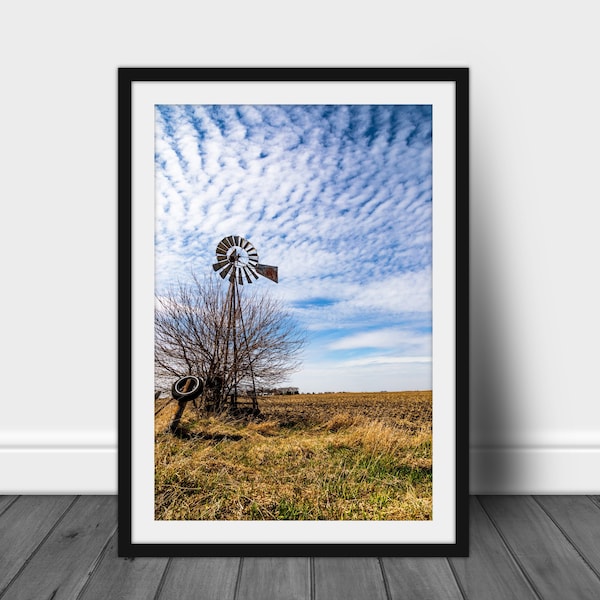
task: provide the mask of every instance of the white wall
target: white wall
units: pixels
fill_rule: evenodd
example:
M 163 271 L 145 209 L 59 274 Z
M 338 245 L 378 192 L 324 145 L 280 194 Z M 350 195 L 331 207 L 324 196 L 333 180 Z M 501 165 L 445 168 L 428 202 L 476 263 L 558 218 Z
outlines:
M 2 208 L 0 235 L 3 292 L 0 328 L 3 354 L 0 435 L 0 492 L 116 492 L 116 367 L 116 69 L 120 66 L 468 66 L 471 70 L 471 297 L 472 331 L 471 432 L 473 493 L 600 492 L 600 399 L 596 377 L 600 365 L 599 178 L 600 103 L 598 9 L 589 0 L 566 3 L 514 0 L 494 4 L 474 1 L 332 3 L 310 0 L 301 3 L 259 2 L 108 1 L 98 3 L 40 2 L 2 4 L 0 130 Z

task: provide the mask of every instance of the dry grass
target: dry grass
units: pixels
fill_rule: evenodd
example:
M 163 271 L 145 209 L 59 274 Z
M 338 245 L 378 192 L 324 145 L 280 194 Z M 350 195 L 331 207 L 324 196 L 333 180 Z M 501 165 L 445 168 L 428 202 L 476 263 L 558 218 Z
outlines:
M 429 520 L 432 515 L 431 392 L 384 392 L 376 394 L 327 394 L 272 397 L 261 399 L 261 420 L 246 422 L 210 417 L 198 418 L 191 406 L 187 408 L 182 422 L 189 435 L 187 440 L 165 432 L 176 405 L 161 412 L 156 419 L 155 472 L 155 518 L 161 520 L 323 519 L 328 520 Z

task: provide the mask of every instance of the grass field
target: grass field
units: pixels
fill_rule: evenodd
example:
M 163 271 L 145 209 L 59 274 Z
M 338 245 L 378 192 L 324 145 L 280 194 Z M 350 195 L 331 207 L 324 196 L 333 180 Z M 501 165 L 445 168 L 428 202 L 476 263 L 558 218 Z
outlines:
M 190 402 L 181 421 L 187 437 L 177 437 L 166 431 L 178 403 L 173 403 L 157 415 L 155 425 L 155 518 L 159 520 L 317 520 L 428 520 L 432 518 L 432 396 L 431 392 L 382 392 L 378 393 L 342 393 L 260 397 L 261 417 L 250 422 L 197 415 Z

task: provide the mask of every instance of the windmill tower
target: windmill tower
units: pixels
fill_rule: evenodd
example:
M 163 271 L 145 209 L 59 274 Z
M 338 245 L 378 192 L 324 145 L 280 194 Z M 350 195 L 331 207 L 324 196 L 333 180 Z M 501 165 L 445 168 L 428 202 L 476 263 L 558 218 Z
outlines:
M 259 264 L 257 251 L 250 242 L 239 236 L 227 236 L 220 241 L 216 248 L 216 261 L 212 268 L 224 279 L 230 282 L 219 326 L 216 333 L 213 354 L 213 363 L 210 369 L 211 376 L 207 380 L 205 400 L 205 406 L 210 409 L 220 411 L 228 405 L 232 409 L 237 409 L 242 390 L 251 398 L 252 411 L 257 413 L 258 407 L 252 357 L 243 316 L 240 287 L 246 283 L 251 284 L 261 276 L 278 283 L 278 269 L 274 266 Z M 245 390 L 240 389 L 243 382 L 246 386 Z

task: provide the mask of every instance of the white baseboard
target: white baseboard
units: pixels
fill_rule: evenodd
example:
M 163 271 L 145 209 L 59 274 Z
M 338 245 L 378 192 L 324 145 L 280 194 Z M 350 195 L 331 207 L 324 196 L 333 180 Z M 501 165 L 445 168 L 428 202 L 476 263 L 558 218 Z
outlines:
M 490 447 L 470 448 L 470 494 L 600 494 L 600 447 L 564 446 L 566 447 Z
M 115 447 L 68 447 L 56 448 L 50 447 L 16 448 L 0 448 L 0 494 L 117 494 L 117 451 Z
M 475 494 L 600 494 L 600 448 L 534 448 L 472 448 L 470 454 L 470 493 Z M 117 451 L 115 446 L 74 447 L 38 447 L 0 447 L 0 494 L 117 494 Z

